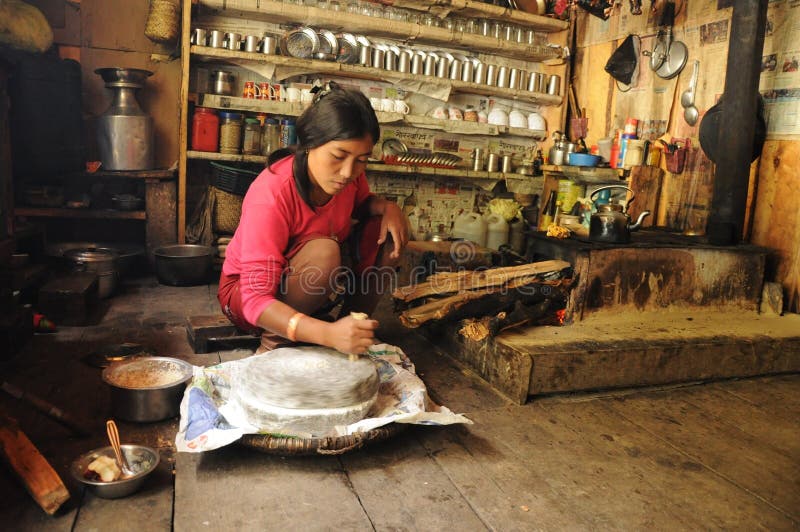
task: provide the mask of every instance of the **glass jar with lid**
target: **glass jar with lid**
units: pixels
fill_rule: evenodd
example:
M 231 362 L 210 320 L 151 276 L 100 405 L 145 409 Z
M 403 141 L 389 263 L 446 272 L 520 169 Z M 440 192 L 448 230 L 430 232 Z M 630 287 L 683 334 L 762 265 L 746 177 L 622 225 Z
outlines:
M 265 121 L 264 128 L 262 134 L 262 155 L 269 156 L 274 151 L 281 147 L 280 140 L 280 125 L 277 120 L 268 117 Z
M 247 117 L 245 121 L 243 133 L 243 138 L 242 153 L 246 155 L 257 155 L 261 153 L 261 141 L 262 129 L 258 119 L 257 118 Z
M 219 112 L 220 126 L 220 130 L 219 149 L 220 153 L 229 154 L 239 154 L 241 145 L 242 135 L 242 114 L 233 112 L 223 112 Z

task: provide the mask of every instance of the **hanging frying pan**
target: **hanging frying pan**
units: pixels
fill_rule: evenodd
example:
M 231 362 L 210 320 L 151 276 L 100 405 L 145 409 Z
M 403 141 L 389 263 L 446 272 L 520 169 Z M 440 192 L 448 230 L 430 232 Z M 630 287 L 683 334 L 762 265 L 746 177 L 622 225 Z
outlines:
M 720 142 L 719 136 L 721 124 L 721 118 L 725 108 L 723 97 L 720 97 L 719 101 L 706 112 L 700 124 L 699 133 L 699 139 L 701 147 L 709 159 L 715 163 L 718 163 L 724 155 Z M 755 95 L 758 100 L 752 155 L 751 162 L 758 158 L 761 153 L 766 137 L 766 122 L 764 116 L 764 108 L 763 101 L 759 93 Z
M 684 43 L 673 40 L 672 28 L 675 17 L 675 4 L 671 0 L 664 4 L 659 25 L 660 29 L 657 35 L 653 50 L 643 52 L 650 57 L 650 67 L 660 77 L 664 79 L 671 79 L 678 75 L 684 67 L 688 58 L 688 49 Z

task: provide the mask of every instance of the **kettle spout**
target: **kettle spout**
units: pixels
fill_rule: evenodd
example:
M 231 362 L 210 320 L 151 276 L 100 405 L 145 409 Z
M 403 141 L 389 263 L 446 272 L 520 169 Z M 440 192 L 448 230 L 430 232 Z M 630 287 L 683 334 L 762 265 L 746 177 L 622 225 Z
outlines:
M 639 216 L 636 222 L 636 223 L 633 224 L 629 226 L 629 231 L 635 231 L 639 229 L 640 229 L 642 222 L 644 218 L 650 215 L 650 211 L 643 211 Z

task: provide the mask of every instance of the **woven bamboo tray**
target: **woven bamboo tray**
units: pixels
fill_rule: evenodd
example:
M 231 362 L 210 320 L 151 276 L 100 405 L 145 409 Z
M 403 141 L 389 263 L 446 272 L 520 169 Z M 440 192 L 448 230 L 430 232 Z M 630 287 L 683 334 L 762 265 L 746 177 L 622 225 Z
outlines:
M 359 449 L 368 444 L 379 442 L 387 439 L 401 432 L 407 428 L 406 424 L 391 423 L 387 425 L 373 429 L 367 432 L 344 436 L 319 438 L 296 438 L 257 434 L 246 435 L 241 438 L 240 443 L 245 446 L 264 453 L 288 456 L 289 455 L 311 455 L 315 454 L 328 455 L 337 455 Z

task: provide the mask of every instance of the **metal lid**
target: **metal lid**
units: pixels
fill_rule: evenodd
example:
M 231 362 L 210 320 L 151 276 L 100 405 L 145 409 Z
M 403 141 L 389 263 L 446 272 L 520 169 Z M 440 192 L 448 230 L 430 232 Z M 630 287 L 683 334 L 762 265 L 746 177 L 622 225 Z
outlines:
M 118 257 L 118 253 L 113 248 L 98 248 L 90 247 L 88 248 L 84 248 L 70 249 L 64 252 L 64 256 L 71 260 L 78 262 L 100 262 L 113 261 Z

